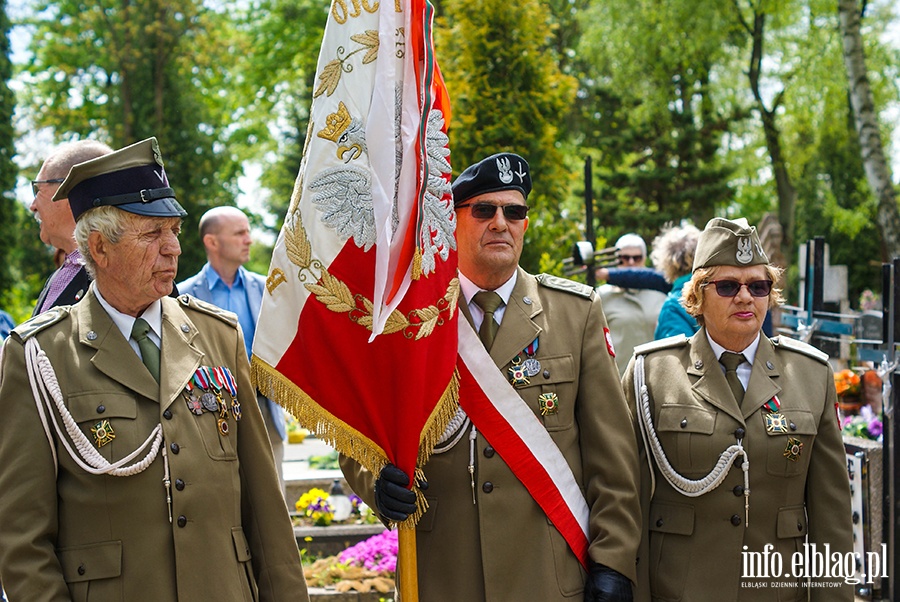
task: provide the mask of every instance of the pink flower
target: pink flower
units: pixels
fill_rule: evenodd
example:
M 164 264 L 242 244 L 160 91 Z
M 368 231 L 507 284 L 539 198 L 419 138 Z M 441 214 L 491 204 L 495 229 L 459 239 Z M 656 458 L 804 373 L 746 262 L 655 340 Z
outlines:
M 340 561 L 363 567 L 367 569 L 379 572 L 395 572 L 396 568 L 398 549 L 397 532 L 386 530 L 344 550 L 339 557 Z

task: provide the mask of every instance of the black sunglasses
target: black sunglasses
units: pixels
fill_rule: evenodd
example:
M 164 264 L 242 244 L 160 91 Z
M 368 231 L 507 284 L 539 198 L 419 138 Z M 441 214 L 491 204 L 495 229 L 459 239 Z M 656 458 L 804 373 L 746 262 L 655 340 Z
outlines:
M 772 280 L 759 280 L 746 283 L 742 283 L 735 280 L 724 279 L 722 280 L 710 281 L 703 284 L 703 286 L 710 284 L 714 284 L 718 295 L 722 297 L 733 297 L 737 295 L 743 286 L 746 286 L 751 296 L 759 298 L 766 297 L 770 294 L 773 284 Z
M 35 180 L 31 181 L 32 190 L 35 197 L 37 196 L 40 190 L 38 184 L 56 184 L 64 182 L 66 178 L 54 178 L 56 179 L 39 180 Z
M 644 259 L 643 255 L 638 255 L 618 254 L 617 257 L 618 260 L 623 263 L 626 262 L 642 262 Z
M 501 208 L 503 212 L 505 219 L 511 221 L 520 221 L 526 218 L 529 207 L 525 205 L 511 204 L 501 205 L 497 205 L 489 203 L 476 202 L 457 205 L 454 209 L 460 209 L 470 207 L 472 216 L 477 219 L 482 220 L 491 219 L 495 216 L 497 208 Z

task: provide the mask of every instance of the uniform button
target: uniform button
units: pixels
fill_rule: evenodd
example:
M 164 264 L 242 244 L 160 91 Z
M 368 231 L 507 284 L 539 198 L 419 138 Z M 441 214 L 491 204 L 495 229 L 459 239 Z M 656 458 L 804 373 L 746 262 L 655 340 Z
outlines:
M 798 531 L 801 532 L 803 531 L 803 527 L 802 523 L 798 522 L 797 525 Z
M 731 524 L 735 526 L 739 526 L 741 524 L 742 520 L 740 516 L 736 514 L 732 516 L 730 520 Z
M 495 449 L 490 446 L 486 446 L 483 451 L 483 455 L 487 458 L 492 458 L 495 454 Z
M 680 427 L 683 429 L 687 427 L 688 423 L 687 419 L 685 418 L 684 417 L 680 423 Z
M 656 524 L 657 527 L 662 527 L 662 526 L 664 522 L 662 518 L 658 518 L 660 519 L 657 519 Z
M 797 427 L 795 423 L 794 422 L 790 422 L 789 427 L 791 431 L 796 431 L 797 429 Z
M 175 484 L 175 486 L 178 491 L 182 491 L 184 489 L 185 485 L 184 481 L 180 479 L 176 479 Z
M 178 454 L 180 450 L 180 446 L 176 443 L 172 443 L 170 446 L 171 451 L 175 454 Z
M 742 427 L 738 427 L 734 432 L 734 436 L 739 439 L 742 439 L 745 435 L 745 429 Z
M 172 415 L 171 411 L 167 409 L 163 413 L 164 418 L 168 419 L 166 420 L 170 420 L 172 419 Z
M 186 516 L 182 515 L 178 517 L 177 521 L 177 525 L 182 528 L 186 526 L 187 522 Z
M 99 405 L 96 410 L 97 413 L 100 414 L 104 413 L 106 409 L 104 405 Z
M 542 374 L 545 379 L 548 379 L 550 376 L 550 371 L 547 369 L 545 369 Z
M 77 573 L 80 575 L 84 575 L 86 573 L 86 569 L 84 565 L 85 564 L 80 564 L 77 569 Z
M 738 485 L 733 488 L 733 494 L 736 496 L 742 496 L 744 493 L 744 488 L 742 485 Z
M 483 482 L 482 489 L 484 493 L 491 493 L 493 489 L 493 484 L 489 481 L 484 483 Z

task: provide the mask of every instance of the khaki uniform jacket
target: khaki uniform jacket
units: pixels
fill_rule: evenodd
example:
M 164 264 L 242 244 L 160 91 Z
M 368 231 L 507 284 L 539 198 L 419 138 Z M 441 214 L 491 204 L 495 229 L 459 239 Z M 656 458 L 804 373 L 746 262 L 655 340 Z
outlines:
M 80 304 L 53 309 L 19 327 L 5 343 L 0 384 L 0 563 L 3 584 L 12 601 L 197 601 L 308 600 L 298 549 L 275 474 L 270 448 L 250 380 L 246 351 L 234 315 L 186 296 L 162 299 L 161 382 L 159 386 L 98 301 L 92 288 Z M 162 451 L 144 471 L 132 476 L 92 475 L 75 463 L 51 426 L 55 464 L 27 377 L 23 340 L 35 337 L 53 366 L 68 411 L 97 450 L 111 463 L 139 448 L 159 423 L 162 427 L 170 472 L 172 522 L 169 518 Z M 192 414 L 181 393 L 197 367 L 226 365 L 235 376 L 243 414 L 239 423 L 229 416 L 230 434 L 221 437 L 213 413 Z M 116 437 L 98 449 L 90 428 L 106 418 Z M 50 416 L 60 420 L 55 407 Z
M 796 576 L 765 580 L 744 577 L 745 552 L 762 552 L 768 543 L 783 563 L 782 574 L 791 574 L 793 555 L 808 541 L 821 553 L 827 543 L 832 553 L 848 554 L 852 549 L 849 484 L 845 453 L 836 417 L 836 397 L 832 370 L 824 353 L 792 339 L 761 337 L 742 407 L 738 407 L 708 340 L 705 327 L 691 338 L 673 337 L 638 347 L 634 353 L 645 357 L 645 381 L 650 395 L 653 424 L 669 462 L 681 476 L 700 480 L 712 470 L 719 456 L 743 434 L 742 444 L 749 456 L 749 525 L 745 520 L 744 480 L 740 456 L 719 487 L 699 497 L 685 497 L 664 479 L 654 461 L 655 492 L 651 498 L 646 453 L 642 446 L 642 501 L 645 529 L 639 565 L 638 601 L 701 601 L 714 600 L 774 602 L 807 600 L 807 590 Z M 779 398 L 786 432 L 767 431 L 765 403 L 775 396 Z M 838 588 L 812 587 L 811 601 L 853 600 L 851 585 Z M 635 409 L 634 360 L 622 380 L 631 409 Z M 803 443 L 798 457 L 787 452 L 789 438 Z M 747 587 L 763 581 L 764 587 Z
M 618 379 L 617 369 L 604 339 L 605 320 L 599 300 L 588 287 L 554 277 L 534 276 L 521 270 L 491 350 L 491 357 L 505 376 L 512 362 L 537 336 L 541 373 L 530 378 L 530 385 L 518 389 L 522 398 L 546 428 L 568 462 L 590 508 L 590 558 L 635 579 L 635 560 L 640 536 L 636 445 L 633 430 Z M 473 491 L 468 470 L 470 450 L 468 432 L 446 453 L 433 455 L 423 469 L 429 487 L 424 493 L 429 506 L 417 527 L 419 600 L 435 602 L 581 601 L 585 574 L 574 554 L 531 496 L 480 432 L 475 443 L 475 482 Z M 355 463 L 344 458 L 342 466 L 350 484 L 371 506 L 373 478 Z M 538 395 L 552 392 L 558 396 L 558 412 L 541 416 Z M 465 302 L 459 303 L 468 320 Z

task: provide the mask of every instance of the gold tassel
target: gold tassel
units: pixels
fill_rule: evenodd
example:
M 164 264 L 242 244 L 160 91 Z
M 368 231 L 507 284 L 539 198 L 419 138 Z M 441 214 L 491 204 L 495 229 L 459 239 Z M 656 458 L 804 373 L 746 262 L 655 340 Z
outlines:
M 417 246 L 415 250 L 411 268 L 411 279 L 415 281 L 419 279 L 422 275 L 422 256 L 420 248 Z
M 389 461 L 382 449 L 372 441 L 324 409 L 299 387 L 258 356 L 253 356 L 251 363 L 251 379 L 255 387 L 264 395 L 280 404 L 303 425 L 340 453 L 356 460 L 364 468 L 377 475 Z M 415 481 L 425 481 L 425 475 L 421 468 L 431 456 L 434 447 L 457 411 L 459 399 L 459 373 L 455 368 L 453 374 L 443 394 L 425 424 L 420 440 Z M 402 523 L 406 527 L 413 529 L 428 507 L 427 501 L 418 486 L 414 486 L 417 510 Z

